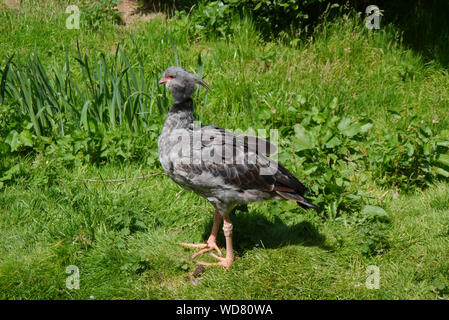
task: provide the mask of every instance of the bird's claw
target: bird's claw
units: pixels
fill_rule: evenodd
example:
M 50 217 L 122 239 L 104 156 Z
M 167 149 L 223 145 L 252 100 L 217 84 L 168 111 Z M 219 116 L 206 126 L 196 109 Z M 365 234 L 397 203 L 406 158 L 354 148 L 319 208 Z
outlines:
M 227 269 L 229 269 L 232 264 L 234 259 L 229 257 L 224 258 L 216 255 L 214 253 L 210 253 L 210 255 L 220 261 L 219 262 L 213 263 L 212 263 L 200 261 L 197 262 L 198 265 L 207 266 L 222 266 L 226 268 Z
M 191 256 L 191 259 L 193 259 L 200 255 L 213 250 L 216 250 L 220 257 L 221 255 L 222 257 L 222 253 L 221 251 L 217 245 L 216 242 L 209 241 L 206 243 L 198 244 L 184 243 L 180 243 L 180 245 L 196 248 L 200 248 L 203 249 L 199 251 Z

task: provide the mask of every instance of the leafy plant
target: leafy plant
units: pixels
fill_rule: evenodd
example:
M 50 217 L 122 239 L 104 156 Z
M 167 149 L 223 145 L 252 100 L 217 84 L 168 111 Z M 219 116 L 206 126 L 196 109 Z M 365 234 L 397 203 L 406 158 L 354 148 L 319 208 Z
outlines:
M 449 281 L 447 277 L 444 277 L 441 273 L 434 278 L 432 283 L 436 291 L 441 295 L 445 295 L 449 294 Z
M 396 129 L 389 129 L 381 136 L 367 135 L 373 124 L 363 116 L 359 118 L 351 118 L 340 112 L 337 97 L 325 108 L 309 107 L 306 97 L 297 94 L 292 105 L 287 109 L 289 121 L 285 122 L 285 116 L 264 109 L 259 112 L 258 116 L 261 121 L 278 127 L 289 138 L 283 143 L 288 151 L 280 154 L 280 160 L 294 167 L 298 176 L 310 181 L 311 199 L 331 217 L 336 217 L 340 211 L 357 212 L 367 197 L 365 193 L 355 188 L 354 177 L 362 181 L 368 179 L 368 175 L 360 173 L 365 171 L 370 172 L 379 184 L 389 187 L 397 187 L 406 191 L 419 187 L 424 187 L 439 177 L 444 179 L 449 177 L 449 132 L 445 131 L 435 134 L 429 126 L 418 120 L 417 116 L 403 118 Z M 374 231 L 370 232 L 373 238 L 377 237 Z M 291 158 L 293 152 L 295 157 Z
M 82 27 L 87 28 L 93 30 L 98 30 L 102 24 L 106 22 L 115 23 L 122 23 L 120 13 L 117 9 L 118 0 L 109 1 L 103 0 L 97 1 L 89 2 L 82 7 L 81 21 Z
M 92 59 L 82 55 L 79 46 L 76 59 L 81 72 L 79 81 L 74 78 L 67 51 L 63 67 L 55 66 L 48 71 L 42 64 L 36 52 L 23 62 L 15 62 L 10 58 L 5 67 L 1 69 L 0 95 L 1 99 L 0 110 L 0 154 L 4 160 L 11 154 L 24 155 L 34 152 L 43 152 L 46 156 L 53 157 L 67 165 L 77 165 L 88 162 L 97 163 L 104 161 L 130 161 L 137 158 L 147 163 L 154 164 L 156 138 L 155 134 L 162 122 L 160 118 L 168 107 L 168 98 L 164 89 L 157 85 L 157 70 L 150 74 L 149 79 L 145 74 L 141 62 L 136 72 L 119 46 L 112 61 L 107 61 L 105 54 L 100 54 Z M 0 164 L 0 177 L 4 182 L 11 179 L 10 164 L 3 160 Z M 131 132 L 139 132 L 141 135 L 132 135 Z
M 403 124 L 398 123 L 399 126 L 384 133 L 382 140 L 373 140 L 368 151 L 369 161 L 369 165 L 373 170 L 377 182 L 382 185 L 397 186 L 406 190 L 410 190 L 414 187 L 422 187 L 433 181 L 438 177 L 449 178 L 449 131 L 443 131 L 438 134 L 434 133 L 430 127 L 415 116 L 402 119 Z M 399 118 L 399 115 L 395 114 L 394 115 Z
M 138 73 L 134 71 L 123 51 L 118 46 L 113 63 L 108 63 L 104 54 L 100 54 L 92 59 L 82 55 L 78 46 L 78 57 L 75 58 L 81 68 L 81 81 L 77 81 L 73 78 L 67 52 L 65 65 L 61 67 L 55 66 L 48 72 L 42 65 L 36 53 L 28 59 L 25 65 L 17 65 L 13 63 L 7 75 L 2 93 L 4 100 L 15 113 L 19 119 L 28 118 L 37 136 L 48 135 L 55 133 L 64 135 L 66 127 L 81 127 L 88 131 L 100 122 L 110 129 L 118 125 L 126 124 L 131 131 L 138 131 L 148 126 L 151 114 L 155 111 L 165 110 L 168 106 L 168 99 L 164 91 L 157 86 L 157 77 L 155 72 L 150 77 L 151 89 L 148 85 L 148 80 L 145 76 L 142 63 L 140 63 Z
M 233 13 L 230 5 L 226 4 L 222 1 L 212 1 L 207 3 L 203 2 L 198 3 L 197 7 L 192 7 L 190 11 L 182 10 L 177 12 L 177 17 L 180 18 L 183 24 L 187 29 L 190 36 L 196 38 L 214 36 L 226 38 L 232 31 L 232 17 Z
M 137 231 L 142 231 L 146 230 L 147 226 L 144 222 L 144 214 L 139 211 L 135 211 L 131 209 L 127 209 L 120 207 L 114 206 L 113 209 L 114 213 L 111 217 L 112 223 L 123 235 L 128 235 Z
M 292 25 L 299 26 L 308 18 L 306 7 L 311 4 L 322 2 L 322 0 L 311 0 L 299 2 L 295 0 L 263 0 L 259 1 L 249 0 L 229 0 L 228 2 L 236 9 L 249 13 L 250 13 L 257 27 L 261 30 L 263 34 L 269 35 L 278 34 L 280 31 L 288 29 Z
M 390 227 L 390 219 L 386 211 L 378 206 L 366 205 L 360 213 L 361 218 L 357 221 L 359 232 L 363 233 L 363 241 L 362 252 L 365 256 L 369 257 L 381 254 L 385 254 L 390 247 L 388 236 L 388 231 Z
M 251 17 L 258 29 L 265 35 L 270 36 L 278 34 L 279 32 L 287 29 L 293 25 L 298 26 L 308 19 L 308 14 L 305 13 L 309 7 L 325 1 L 321 0 L 310 0 L 299 3 L 295 0 L 226 0 L 221 1 L 201 1 L 196 5 L 192 5 L 178 12 L 178 16 L 183 17 L 187 17 L 191 22 L 189 29 L 190 33 L 195 36 L 212 34 L 221 36 L 225 36 L 232 32 L 231 16 L 235 14 L 246 15 Z
M 301 109 L 302 119 L 293 126 L 294 130 L 290 139 L 286 142 L 289 152 L 280 155 L 281 161 L 293 162 L 298 177 L 306 177 L 314 182 L 310 185 L 311 197 L 314 202 L 327 212 L 330 217 L 336 217 L 341 210 L 352 211 L 357 211 L 361 205 L 360 201 L 364 196 L 363 192 L 356 190 L 351 182 L 351 178 L 355 172 L 363 166 L 364 153 L 361 145 L 366 138 L 366 134 L 373 125 L 369 120 L 351 118 L 341 115 L 338 111 L 338 102 L 336 97 L 329 106 L 320 110 L 316 107 L 308 108 L 304 99 Z M 293 160 L 289 161 L 288 156 L 293 151 L 295 155 Z

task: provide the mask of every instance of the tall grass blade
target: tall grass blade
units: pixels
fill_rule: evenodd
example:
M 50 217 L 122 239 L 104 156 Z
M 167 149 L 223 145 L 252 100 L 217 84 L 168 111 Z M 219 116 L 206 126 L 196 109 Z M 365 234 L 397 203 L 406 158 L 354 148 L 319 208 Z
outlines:
M 177 50 L 175 45 L 169 32 L 167 32 L 168 37 L 174 53 L 175 63 L 176 66 L 179 66 Z
M 5 99 L 6 87 L 6 82 L 8 74 L 10 67 L 11 62 L 14 56 L 14 53 L 8 60 L 5 67 L 2 72 L 2 75 L 0 85 L 0 96 L 1 98 L 0 103 L 4 103 Z

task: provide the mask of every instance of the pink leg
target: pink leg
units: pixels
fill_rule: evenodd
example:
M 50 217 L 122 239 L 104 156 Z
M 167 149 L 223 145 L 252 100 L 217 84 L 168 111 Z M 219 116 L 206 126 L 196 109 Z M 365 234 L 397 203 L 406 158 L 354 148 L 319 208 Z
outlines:
M 229 269 L 234 260 L 233 246 L 232 241 L 232 232 L 233 226 L 231 221 L 229 217 L 224 217 L 224 219 L 223 230 L 225 235 L 226 241 L 226 258 L 221 257 L 216 255 L 212 253 L 210 254 L 214 257 L 220 261 L 216 263 L 198 262 L 198 264 L 205 266 L 223 266 Z
M 210 237 L 208 238 L 207 243 L 198 244 L 184 243 L 180 243 L 181 245 L 195 248 L 199 248 L 203 249 L 199 251 L 191 256 L 192 259 L 196 257 L 212 250 L 216 250 L 221 257 L 222 255 L 221 251 L 218 247 L 216 243 L 217 236 L 221 222 L 222 222 L 223 218 L 219 212 L 215 211 L 213 222 L 213 225 Z

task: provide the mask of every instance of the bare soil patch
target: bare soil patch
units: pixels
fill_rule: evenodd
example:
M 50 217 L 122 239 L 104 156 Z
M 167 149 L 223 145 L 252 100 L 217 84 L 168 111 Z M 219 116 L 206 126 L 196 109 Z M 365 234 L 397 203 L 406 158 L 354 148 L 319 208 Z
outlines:
M 164 16 L 164 14 L 160 12 L 156 12 L 152 10 L 153 8 L 148 7 L 140 8 L 136 0 L 122 0 L 117 6 L 118 11 L 121 13 L 123 21 L 127 26 L 134 24 L 137 21 L 148 21 L 155 18 Z
M 2 0 L 4 1 L 0 1 L 0 6 L 5 5 L 9 8 L 12 9 L 18 9 L 20 6 L 20 0 Z

